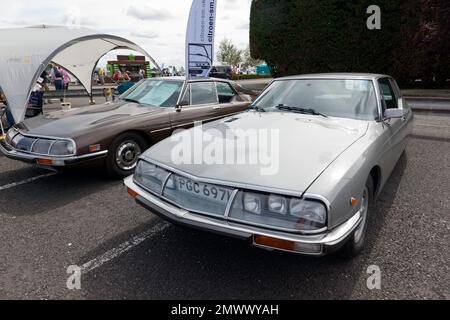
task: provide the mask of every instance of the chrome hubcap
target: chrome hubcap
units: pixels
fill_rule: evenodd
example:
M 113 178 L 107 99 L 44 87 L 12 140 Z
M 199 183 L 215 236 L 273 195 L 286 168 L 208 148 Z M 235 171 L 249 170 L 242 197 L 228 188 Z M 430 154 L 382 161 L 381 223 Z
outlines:
M 364 190 L 363 197 L 361 201 L 361 214 L 362 218 L 360 223 L 355 232 L 354 237 L 354 242 L 357 243 L 361 240 L 364 234 L 364 232 L 367 220 L 368 206 L 369 192 L 367 186 Z
M 136 167 L 137 161 L 142 152 L 139 144 L 134 141 L 125 141 L 118 147 L 116 155 L 116 162 L 119 168 L 126 171 L 134 169 Z

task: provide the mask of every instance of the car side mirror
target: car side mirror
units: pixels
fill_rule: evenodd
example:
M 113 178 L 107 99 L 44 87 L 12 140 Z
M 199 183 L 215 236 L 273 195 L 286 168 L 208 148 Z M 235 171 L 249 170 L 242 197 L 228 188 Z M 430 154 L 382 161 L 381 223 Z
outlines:
M 182 108 L 189 105 L 189 102 L 185 100 L 181 101 L 176 105 L 176 111 L 179 112 L 183 109 Z
M 404 110 L 402 109 L 386 109 L 384 113 L 384 118 L 387 119 L 403 118 L 404 116 Z

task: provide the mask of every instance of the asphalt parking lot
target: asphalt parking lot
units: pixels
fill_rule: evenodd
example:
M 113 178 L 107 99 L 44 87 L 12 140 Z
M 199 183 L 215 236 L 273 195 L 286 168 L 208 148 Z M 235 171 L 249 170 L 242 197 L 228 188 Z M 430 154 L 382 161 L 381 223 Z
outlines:
M 335 256 L 313 258 L 281 253 L 268 252 L 249 247 L 243 242 L 169 225 L 134 203 L 128 195 L 121 182 L 106 179 L 99 170 L 78 170 L 66 173 L 55 174 L 0 156 L 0 299 L 286 299 L 450 299 L 450 150 L 450 116 L 417 114 L 414 131 L 407 148 L 371 213 L 368 243 L 364 254 L 351 261 Z M 81 290 L 70 290 L 66 288 L 67 268 L 72 265 L 81 266 Z M 368 277 L 367 268 L 372 265 L 380 266 L 382 278 L 382 290 L 368 290 L 366 283 Z

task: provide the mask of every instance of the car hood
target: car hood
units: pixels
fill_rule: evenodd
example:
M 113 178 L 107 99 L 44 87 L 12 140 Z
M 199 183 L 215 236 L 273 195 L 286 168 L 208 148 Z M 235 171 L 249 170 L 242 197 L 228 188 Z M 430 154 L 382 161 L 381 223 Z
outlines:
M 132 117 L 144 115 L 155 115 L 164 112 L 163 108 L 148 106 L 143 106 L 136 103 L 123 102 L 110 103 L 71 109 L 67 111 L 59 110 L 40 116 L 28 119 L 16 125 L 20 130 L 29 134 L 34 135 L 61 137 L 73 137 L 92 129 L 121 122 L 126 120 L 130 120 Z
M 180 158 L 172 156 L 180 154 L 180 142 L 170 138 L 156 145 L 144 154 L 142 158 L 159 163 L 199 178 L 217 180 L 234 186 L 245 185 L 263 190 L 268 187 L 298 193 L 306 192 L 308 188 L 321 173 L 343 152 L 356 141 L 366 134 L 369 122 L 350 119 L 330 118 L 289 113 L 265 113 L 247 112 L 233 117 L 218 121 L 202 127 L 200 132 L 209 132 L 216 142 L 222 143 L 226 154 L 231 150 L 235 150 L 236 141 L 235 136 L 232 132 L 237 129 L 254 130 L 271 141 L 273 136 L 273 144 L 269 145 L 259 138 L 256 144 L 247 146 L 242 149 L 248 164 L 216 164 L 212 165 L 202 164 L 181 163 Z M 193 148 L 192 154 L 213 154 L 207 142 Z M 251 156 L 264 161 L 250 162 Z M 189 130 L 189 136 L 194 136 L 195 130 Z M 259 155 L 269 155 L 264 158 Z

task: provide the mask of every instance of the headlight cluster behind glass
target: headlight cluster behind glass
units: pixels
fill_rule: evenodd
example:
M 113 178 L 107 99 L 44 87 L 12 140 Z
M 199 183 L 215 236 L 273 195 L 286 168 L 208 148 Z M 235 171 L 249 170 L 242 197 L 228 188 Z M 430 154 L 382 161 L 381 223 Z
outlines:
M 14 148 L 22 151 L 34 153 L 39 155 L 60 156 L 69 156 L 74 155 L 76 150 L 75 146 L 73 142 L 69 140 L 59 140 L 43 138 L 35 137 L 31 137 L 25 136 L 19 133 L 16 130 L 12 129 L 7 132 L 6 142 L 10 144 Z
M 256 192 L 251 192 L 239 191 L 234 199 L 229 215 L 229 221 L 237 221 L 289 230 L 294 232 L 299 231 L 316 231 L 326 227 L 327 217 L 327 210 L 325 206 L 322 202 L 313 200 L 306 200 L 293 197 L 287 197 L 275 194 L 268 194 Z M 196 197 L 194 193 L 188 195 L 178 190 L 177 175 L 172 175 L 169 180 L 170 172 L 148 162 L 141 160 L 138 164 L 134 176 L 134 182 L 158 195 L 162 194 L 162 187 L 167 180 L 167 185 L 163 195 L 167 198 L 189 208 L 214 215 L 223 216 L 226 210 L 227 202 L 215 202 L 207 197 Z M 204 185 L 208 188 L 216 188 L 223 189 L 228 192 L 232 193 L 233 189 L 210 185 Z M 197 188 L 202 189 L 201 184 Z
M 134 175 L 134 181 L 144 187 L 157 194 L 161 194 L 163 184 L 169 175 L 170 173 L 167 171 L 154 165 L 142 160 L 138 162 Z
M 38 139 L 33 146 L 31 152 L 39 154 L 48 154 L 48 153 L 53 142 L 52 140 L 44 139 Z
M 65 156 L 74 154 L 75 148 L 72 142 L 65 140 L 61 140 L 54 142 L 50 149 L 50 155 L 61 156 Z
M 237 195 L 232 207 L 229 217 L 231 219 L 253 223 L 277 227 L 294 231 L 312 231 L 321 229 L 326 227 L 327 208 L 321 202 L 312 200 L 307 200 L 291 197 L 286 197 L 274 194 L 269 194 L 240 191 Z

